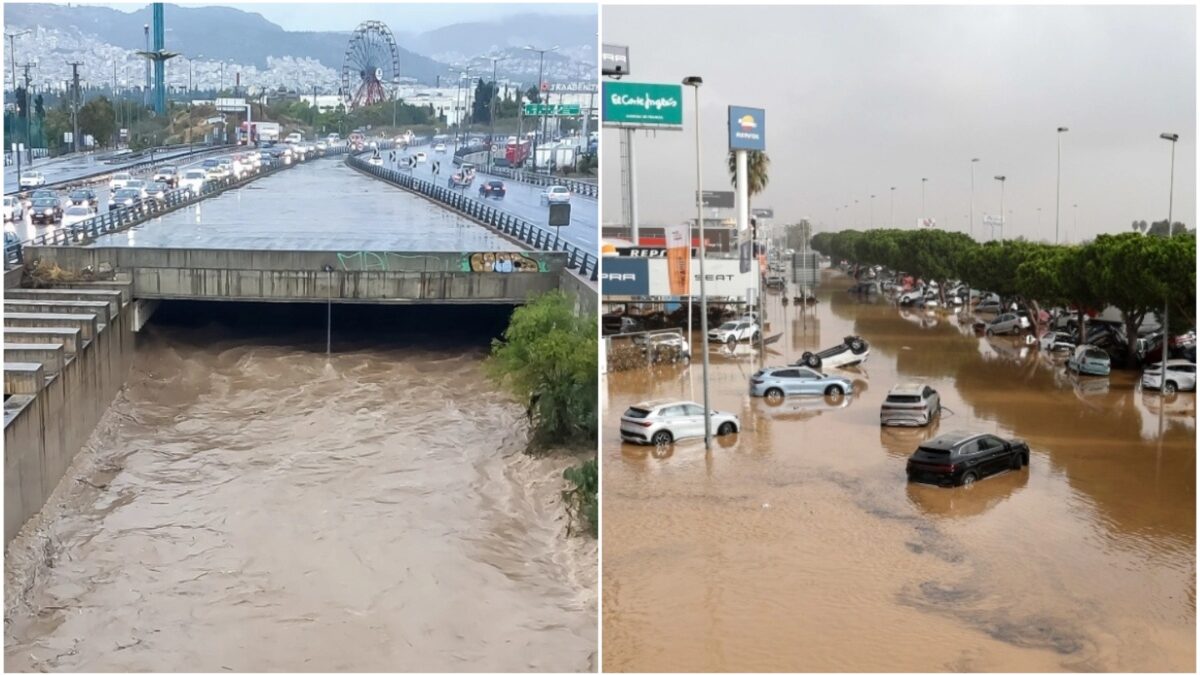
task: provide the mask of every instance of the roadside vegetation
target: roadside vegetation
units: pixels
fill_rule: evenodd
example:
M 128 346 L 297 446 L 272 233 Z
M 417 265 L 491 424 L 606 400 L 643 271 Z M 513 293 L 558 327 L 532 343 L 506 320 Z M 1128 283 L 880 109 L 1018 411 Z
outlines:
M 944 290 L 947 280 L 961 280 L 973 288 L 994 292 L 1005 298 L 1022 299 L 1034 305 L 1069 307 L 1076 311 L 1100 311 L 1110 304 L 1122 312 L 1131 358 L 1140 325 L 1145 316 L 1169 305 L 1172 332 L 1183 332 L 1195 326 L 1196 286 L 1196 235 L 1177 223 L 1172 229 L 1180 234 L 1167 238 L 1165 221 L 1161 228 L 1151 229 L 1148 235 L 1136 223 L 1133 232 L 1101 236 L 1077 246 L 1036 243 L 1020 239 L 976 243 L 965 234 L 931 230 L 849 230 L 815 234 L 810 242 L 814 249 L 837 260 L 843 259 L 862 265 L 880 265 L 938 283 Z
M 582 452 L 594 452 L 597 439 L 598 340 L 595 319 L 580 317 L 575 312 L 573 299 L 561 291 L 553 291 L 542 295 L 515 310 L 502 338 L 493 341 L 491 357 L 487 365 L 489 374 L 521 400 L 527 402 L 531 433 L 530 452 L 541 453 L 553 447 L 566 447 Z M 572 486 L 562 494 L 574 531 L 588 531 L 595 535 L 598 525 L 598 472 L 594 457 L 564 471 L 564 479 Z

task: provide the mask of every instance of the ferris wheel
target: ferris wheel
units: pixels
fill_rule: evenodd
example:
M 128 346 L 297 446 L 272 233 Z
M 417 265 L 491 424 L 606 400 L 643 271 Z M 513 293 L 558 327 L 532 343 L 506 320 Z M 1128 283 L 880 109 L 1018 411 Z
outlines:
M 346 49 L 342 71 L 341 94 L 348 108 L 354 108 L 372 105 L 388 99 L 387 87 L 394 84 L 399 76 L 399 52 L 390 29 L 381 22 L 372 20 L 360 24 L 354 31 Z

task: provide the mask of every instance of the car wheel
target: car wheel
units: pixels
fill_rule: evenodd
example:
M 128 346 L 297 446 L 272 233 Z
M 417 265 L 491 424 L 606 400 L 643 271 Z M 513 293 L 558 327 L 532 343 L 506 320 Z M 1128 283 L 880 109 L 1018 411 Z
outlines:
M 653 434 L 651 441 L 656 445 L 660 446 L 670 444 L 672 441 L 672 437 L 669 431 L 661 430 Z
M 993 330 L 991 328 L 987 328 L 985 331 L 985 335 L 991 338 L 994 334 Z
M 782 390 L 778 388 L 770 388 L 765 393 L 765 398 L 771 403 L 776 403 L 782 401 L 784 397 L 784 394 Z
M 1022 455 L 1021 453 L 1016 453 L 1012 458 L 1011 465 L 1011 469 L 1015 471 L 1020 471 L 1023 465 L 1024 465 Z
M 729 435 L 735 433 L 735 425 L 731 422 L 725 422 L 720 425 L 717 432 L 717 436 L 724 436 Z
M 845 394 L 843 388 L 837 385 L 830 385 L 824 392 L 826 396 L 830 397 L 839 398 Z
M 822 364 L 822 358 L 814 354 L 809 357 L 808 364 L 809 366 L 815 369 L 819 369 Z
M 727 341 L 727 345 L 731 350 L 736 348 L 737 341 L 735 337 L 730 337 Z
M 854 339 L 850 344 L 851 351 L 856 354 L 862 353 L 865 349 L 865 343 L 859 339 Z
M 975 472 L 968 472 L 963 475 L 960 481 L 960 486 L 969 486 L 975 483 L 977 479 Z
M 1177 384 L 1173 381 L 1168 380 L 1163 386 L 1163 394 L 1174 394 L 1178 391 Z

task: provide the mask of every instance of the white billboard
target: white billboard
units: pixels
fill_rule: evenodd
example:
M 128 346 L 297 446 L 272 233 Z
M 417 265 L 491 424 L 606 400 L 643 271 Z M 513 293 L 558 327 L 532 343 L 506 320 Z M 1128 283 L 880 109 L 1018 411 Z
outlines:
M 751 272 L 743 273 L 739 272 L 739 259 L 716 259 L 706 258 L 704 279 L 706 294 L 710 297 L 726 297 L 745 298 L 748 289 L 757 289 L 759 282 L 757 266 L 753 266 Z M 655 297 L 673 297 L 671 293 L 668 269 L 668 262 L 665 257 L 647 258 L 649 269 L 649 295 Z M 691 277 L 690 290 L 694 296 L 699 297 L 701 280 L 698 260 L 693 260 L 691 266 Z
M 246 100 L 243 98 L 217 98 L 215 102 L 215 106 L 218 111 L 239 112 L 246 110 Z

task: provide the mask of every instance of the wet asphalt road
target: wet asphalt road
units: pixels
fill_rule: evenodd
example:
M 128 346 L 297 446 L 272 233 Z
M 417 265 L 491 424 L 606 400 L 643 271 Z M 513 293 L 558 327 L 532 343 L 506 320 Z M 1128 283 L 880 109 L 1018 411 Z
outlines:
M 498 179 L 505 183 L 507 194 L 503 200 L 490 199 L 486 201 L 499 209 L 547 229 L 549 207 L 541 203 L 540 195 L 546 188 L 492 175 L 479 171 L 475 180 L 465 192 L 477 200 L 479 187 L 485 180 Z M 571 198 L 572 212 L 571 226 L 561 228 L 559 236 L 595 256 L 598 244 L 598 200 L 575 194 Z M 402 158 L 418 152 L 426 152 L 428 162 L 418 164 L 413 171 L 414 175 L 422 179 L 446 186 L 454 171 L 452 146 L 447 143 L 447 151 L 443 154 L 434 153 L 431 145 L 412 146 L 406 151 L 397 150 L 397 163 Z M 441 163 L 439 175 L 432 174 L 434 161 Z M 385 166 L 389 165 L 389 151 L 381 151 Z
M 520 248 L 485 228 L 426 199 L 367 176 L 345 166 L 340 156 L 312 160 L 120 232 L 104 236 L 95 241 L 95 246 L 279 250 L 394 251 L 506 251 Z
M 35 159 L 32 168 L 23 158 L 21 164 L 22 175 L 30 170 L 38 171 L 44 175 L 47 183 L 55 183 L 95 173 L 99 171 L 120 171 L 124 166 L 152 159 L 149 155 L 140 156 L 126 161 L 110 163 L 106 161 L 115 158 L 111 152 L 106 151 L 98 154 L 86 154 L 49 159 Z M 18 185 L 17 168 L 16 163 L 4 167 L 3 181 L 5 195 L 16 190 Z M 165 159 L 185 155 L 189 152 L 188 147 L 164 152 L 155 152 L 153 159 Z M 194 146 L 199 149 L 204 146 Z

